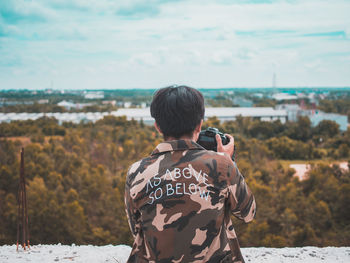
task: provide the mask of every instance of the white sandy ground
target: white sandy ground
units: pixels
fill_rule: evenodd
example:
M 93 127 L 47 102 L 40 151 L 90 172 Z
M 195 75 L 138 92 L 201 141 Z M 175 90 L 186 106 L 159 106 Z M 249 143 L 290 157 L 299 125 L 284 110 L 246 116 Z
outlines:
M 0 263 L 22 263 L 26 262 L 39 263 L 61 262 L 92 263 L 125 263 L 129 255 L 131 248 L 125 245 L 112 246 L 114 245 L 100 246 L 85 245 L 83 246 L 70 245 L 38 245 L 32 246 L 30 250 L 16 252 L 16 245 L 6 246 L 0 246 Z M 312 263 L 316 262 L 345 263 L 350 263 L 350 247 L 327 247 L 323 248 L 313 247 L 289 248 L 265 248 L 242 248 L 242 252 L 247 263 L 269 262 L 274 263 L 281 262 L 285 263 L 294 262 Z
M 290 164 L 289 167 L 295 169 L 296 172 L 294 173 L 296 174 L 292 175 L 298 177 L 300 181 L 303 180 L 307 179 L 307 172 L 311 170 L 311 165 L 309 164 L 305 164 L 305 163 L 303 164 Z M 339 168 L 345 172 L 349 170 L 348 162 L 339 162 L 341 163 L 335 163 L 341 167 Z

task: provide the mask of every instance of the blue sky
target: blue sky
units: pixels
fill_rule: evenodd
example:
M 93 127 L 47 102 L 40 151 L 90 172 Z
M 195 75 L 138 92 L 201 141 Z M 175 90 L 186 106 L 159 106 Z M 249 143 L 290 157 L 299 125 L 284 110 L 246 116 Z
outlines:
M 242 87 L 268 87 L 272 85 L 273 74 L 275 71 L 277 86 L 281 87 L 300 86 L 350 86 L 350 0 L 182 0 L 31 0 L 0 0 L 0 89 L 43 89 L 52 87 L 56 89 L 88 89 L 157 88 L 173 84 L 185 84 L 199 88 Z

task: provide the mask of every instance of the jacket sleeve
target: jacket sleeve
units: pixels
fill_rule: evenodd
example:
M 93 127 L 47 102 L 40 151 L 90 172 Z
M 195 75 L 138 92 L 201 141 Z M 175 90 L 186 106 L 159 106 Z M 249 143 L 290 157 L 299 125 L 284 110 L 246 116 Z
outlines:
M 133 201 L 130 195 L 130 186 L 128 182 L 128 180 L 125 185 L 125 193 L 124 197 L 126 213 L 128 220 L 129 226 L 133 236 L 135 239 L 136 233 L 137 235 L 136 224 L 137 224 L 136 217 L 136 212 L 133 205 Z
M 256 204 L 255 199 L 251 191 L 245 181 L 243 176 L 240 172 L 235 162 L 229 166 L 228 175 L 228 203 L 231 211 L 233 215 L 240 219 L 245 221 L 246 223 L 252 221 L 255 215 L 256 211 Z

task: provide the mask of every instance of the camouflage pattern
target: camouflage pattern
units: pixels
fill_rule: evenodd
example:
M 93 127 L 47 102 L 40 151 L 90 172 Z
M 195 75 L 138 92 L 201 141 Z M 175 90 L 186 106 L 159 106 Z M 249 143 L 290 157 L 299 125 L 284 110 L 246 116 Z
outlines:
M 246 222 L 251 221 L 255 215 L 256 207 L 254 197 L 245 182 L 235 163 L 225 154 L 206 150 L 191 140 L 178 140 L 160 143 L 150 156 L 133 164 L 129 169 L 126 181 L 125 198 L 126 210 L 131 230 L 134 237 L 134 242 L 128 263 L 155 262 L 177 262 L 210 262 L 214 263 L 223 262 L 244 262 L 239 245 L 230 217 L 231 213 Z

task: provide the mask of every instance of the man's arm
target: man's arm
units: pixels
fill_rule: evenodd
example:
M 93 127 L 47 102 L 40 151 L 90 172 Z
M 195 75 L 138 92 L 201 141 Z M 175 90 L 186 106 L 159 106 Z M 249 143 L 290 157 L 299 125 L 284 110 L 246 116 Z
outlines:
M 228 194 L 228 198 L 230 209 L 233 215 L 240 219 L 245 221 L 246 223 L 252 221 L 255 215 L 256 211 L 256 204 L 255 199 L 251 191 L 246 183 L 235 162 L 234 161 L 234 165 L 229 169 L 230 178 L 229 176 Z
M 135 239 L 135 237 L 137 233 L 136 229 L 136 225 L 135 212 L 133 206 L 133 202 L 130 195 L 130 187 L 128 183 L 129 182 L 126 182 L 125 187 L 125 192 L 124 197 L 126 213 L 128 220 L 129 226 L 133 236 Z
M 228 199 L 231 212 L 238 218 L 248 222 L 252 221 L 255 215 L 256 211 L 256 206 L 255 199 L 251 191 L 247 185 L 235 162 L 233 162 L 229 165 L 228 172 Z M 231 159 L 234 152 L 234 138 L 228 134 L 224 135 L 229 138 L 229 143 L 226 145 L 222 145 L 222 142 L 220 136 L 216 135 L 217 145 L 218 152 L 222 152 L 227 154 Z

